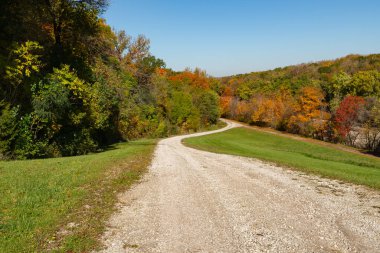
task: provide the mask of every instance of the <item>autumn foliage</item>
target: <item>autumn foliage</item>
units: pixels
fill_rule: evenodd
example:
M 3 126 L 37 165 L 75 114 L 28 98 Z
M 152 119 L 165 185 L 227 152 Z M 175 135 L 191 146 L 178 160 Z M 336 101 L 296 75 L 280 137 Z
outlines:
M 220 101 L 222 116 L 261 126 L 270 127 L 280 130 L 332 142 L 339 142 L 380 153 L 380 55 L 361 56 L 357 55 L 351 55 L 335 60 L 292 66 L 266 71 L 232 76 L 221 78 Z
M 223 115 L 242 121 L 257 125 L 271 127 L 305 135 L 312 135 L 323 131 L 327 121 L 330 117 L 329 113 L 323 110 L 326 105 L 324 101 L 324 95 L 321 89 L 313 87 L 305 87 L 300 90 L 298 95 L 294 96 L 288 91 L 284 90 L 267 94 L 263 93 L 258 93 L 253 95 L 247 100 L 241 100 L 232 95 L 233 93 L 231 88 L 226 89 L 220 99 L 221 107 Z
M 318 132 L 323 131 L 326 122 L 330 117 L 329 113 L 322 111 L 323 106 L 326 104 L 323 102 L 324 96 L 321 90 L 317 88 L 313 87 L 305 87 L 301 89 L 301 90 L 296 102 L 294 110 L 294 115 L 291 116 L 289 120 L 287 129 L 291 132 L 299 133 L 305 135 L 311 136 Z
M 206 89 L 210 88 L 209 80 L 206 75 L 206 73 L 198 69 L 197 69 L 193 72 L 192 72 L 188 70 L 177 74 L 170 77 L 169 80 L 176 82 L 182 82 L 187 83 L 195 87 Z
M 356 96 L 347 96 L 340 104 L 340 105 L 336 112 L 334 121 L 336 126 L 336 128 L 340 137 L 345 138 L 350 132 L 358 120 L 359 113 L 360 111 L 363 107 L 365 103 L 365 102 L 364 98 Z

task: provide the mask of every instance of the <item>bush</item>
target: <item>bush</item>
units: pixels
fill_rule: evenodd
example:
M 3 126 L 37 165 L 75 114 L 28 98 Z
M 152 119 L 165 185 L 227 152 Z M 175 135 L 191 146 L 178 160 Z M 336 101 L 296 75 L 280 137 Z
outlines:
M 11 108 L 9 107 L 11 106 L 3 101 L 0 104 L 0 108 L 1 112 L 0 117 L 0 158 L 2 159 L 9 158 L 12 154 L 14 146 L 14 142 L 17 136 L 18 126 L 18 111 L 19 111 L 17 107 Z
M 36 116 L 32 114 L 27 114 L 22 117 L 19 123 L 17 134 L 17 137 L 15 143 L 14 154 L 17 159 L 21 159 L 40 158 L 46 157 L 46 152 L 48 145 L 48 140 L 45 138 L 38 138 L 39 125 L 35 124 Z
M 66 133 L 61 135 L 57 141 L 56 145 L 58 146 L 62 156 L 67 156 L 82 155 L 87 154 L 91 152 L 95 152 L 98 146 L 96 142 L 91 138 L 91 134 L 89 129 L 82 129 L 75 131 L 69 131 Z

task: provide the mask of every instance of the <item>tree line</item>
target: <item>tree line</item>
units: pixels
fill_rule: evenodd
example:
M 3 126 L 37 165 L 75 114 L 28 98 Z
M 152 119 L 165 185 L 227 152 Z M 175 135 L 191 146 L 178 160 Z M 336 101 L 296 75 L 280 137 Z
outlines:
M 219 86 L 216 90 L 221 97 L 222 116 L 256 125 L 269 127 L 322 140 L 336 143 L 338 142 L 364 149 L 380 155 L 380 54 L 366 56 L 352 55 L 335 60 L 290 66 L 267 71 L 221 78 Z
M 219 98 L 213 87 L 215 81 L 200 70 L 176 72 L 166 68 L 165 62 L 150 53 L 150 41 L 143 35 L 133 38 L 124 31 L 115 31 L 99 16 L 107 9 L 108 2 L 104 0 L 3 0 L 0 4 L 0 159 L 22 159 L 67 156 L 84 154 L 97 151 L 115 142 L 147 137 L 163 137 L 173 134 L 191 131 L 216 123 L 220 115 Z
M 214 79 L 199 69 L 176 72 L 167 68 L 164 61 L 151 54 L 149 39 L 142 35 L 133 38 L 124 31 L 115 31 L 100 16 L 106 9 L 109 3 L 105 0 L 2 0 L 0 4 L 0 159 L 42 158 L 85 154 L 100 150 L 115 142 L 147 137 L 161 137 L 196 130 L 216 123 L 220 115 L 237 120 L 332 142 L 340 142 L 380 154 L 380 55 L 350 55 L 340 59 L 285 67 L 272 70 Z

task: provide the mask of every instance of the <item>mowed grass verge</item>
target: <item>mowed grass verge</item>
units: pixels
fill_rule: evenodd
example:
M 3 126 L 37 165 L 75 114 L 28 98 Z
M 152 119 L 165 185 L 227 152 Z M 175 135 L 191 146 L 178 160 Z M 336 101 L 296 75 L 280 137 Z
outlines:
M 224 132 L 198 137 L 188 138 L 184 140 L 184 144 L 190 147 L 208 151 L 256 158 L 303 171 L 309 173 L 313 173 L 326 177 L 352 183 L 368 186 L 373 188 L 380 189 L 380 159 L 375 157 L 364 156 L 312 143 L 305 142 L 255 130 L 246 128 L 235 128 Z
M 155 140 L 140 140 L 113 146 L 110 150 L 99 153 L 84 156 L 50 159 L 19 161 L 0 162 L 0 251 L 9 253 L 16 252 L 87 252 L 98 246 L 98 239 L 104 229 L 105 222 L 113 211 L 117 198 L 117 193 L 125 190 L 138 180 L 149 165 L 156 142 Z

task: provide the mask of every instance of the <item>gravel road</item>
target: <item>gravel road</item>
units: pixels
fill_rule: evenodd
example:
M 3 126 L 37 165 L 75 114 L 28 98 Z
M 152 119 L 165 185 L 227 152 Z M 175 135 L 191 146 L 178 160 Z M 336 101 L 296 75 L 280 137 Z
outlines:
M 210 153 L 189 148 L 182 145 L 181 140 L 189 136 L 197 136 L 225 130 L 239 125 L 229 121 L 226 128 L 212 132 L 173 137 L 160 141 L 155 152 L 155 156 L 150 169 L 140 184 L 120 195 L 119 211 L 112 216 L 102 240 L 105 246 L 103 252 L 162 252 L 166 253 L 207 252 L 380 252 L 380 193 L 363 187 L 321 178 L 282 168 L 254 159 Z

